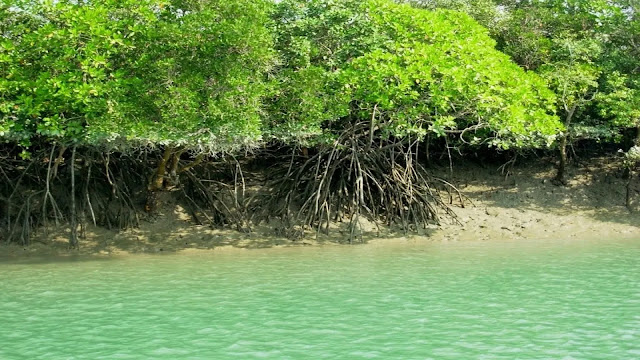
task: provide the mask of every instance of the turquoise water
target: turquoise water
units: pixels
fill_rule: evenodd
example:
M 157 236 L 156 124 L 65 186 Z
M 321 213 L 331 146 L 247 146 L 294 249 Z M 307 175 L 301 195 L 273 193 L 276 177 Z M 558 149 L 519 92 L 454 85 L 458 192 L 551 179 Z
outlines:
M 27 263 L 0 263 L 0 359 L 413 359 L 640 359 L 640 240 L 590 242 L 540 242 L 416 243 L 402 245 L 283 249 L 217 252 L 193 255 L 138 256 L 101 260 L 74 260 Z

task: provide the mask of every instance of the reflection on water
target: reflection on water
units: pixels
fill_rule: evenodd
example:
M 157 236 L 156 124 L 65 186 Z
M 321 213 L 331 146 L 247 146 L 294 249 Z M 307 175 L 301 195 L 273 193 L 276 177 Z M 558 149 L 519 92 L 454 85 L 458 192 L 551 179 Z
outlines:
M 472 359 L 623 359 L 640 358 L 640 241 L 560 242 L 496 242 L 439 244 L 427 242 L 397 246 L 370 246 L 239 251 L 171 256 L 139 256 L 103 261 L 73 261 L 30 264 L 0 263 L 0 359 L 223 359 L 227 358 L 326 359 Z

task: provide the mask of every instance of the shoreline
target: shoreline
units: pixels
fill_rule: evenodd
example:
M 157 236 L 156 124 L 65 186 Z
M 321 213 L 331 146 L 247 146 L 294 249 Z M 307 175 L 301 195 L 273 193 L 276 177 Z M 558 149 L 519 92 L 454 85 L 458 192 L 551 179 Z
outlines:
M 458 216 L 459 223 L 444 217 L 440 226 L 432 225 L 416 233 L 405 234 L 388 227 L 376 225 L 366 221 L 362 224 L 363 238 L 366 244 L 382 246 L 386 244 L 411 243 L 415 241 L 443 242 L 490 241 L 497 239 L 509 241 L 563 239 L 613 239 L 640 238 L 640 214 L 625 208 L 626 181 L 617 176 L 611 159 L 603 158 L 584 166 L 574 166 L 570 168 L 568 187 L 560 187 L 550 184 L 554 169 L 551 163 L 538 162 L 516 165 L 507 177 L 495 169 L 472 164 L 467 164 L 454 168 L 453 176 L 447 179 L 457 185 L 465 200 L 464 206 L 455 199 L 450 206 Z M 190 216 L 180 204 L 167 203 L 158 218 L 151 222 L 143 222 L 140 227 L 119 232 L 93 226 L 86 229 L 86 238 L 81 240 L 79 250 L 68 250 L 66 231 L 53 231 L 35 236 L 31 245 L 25 247 L 13 244 L 0 244 L 0 260 L 49 257 L 95 257 L 124 256 L 141 254 L 182 253 L 313 246 L 339 246 L 345 243 L 344 224 L 335 224 L 329 235 L 316 236 L 311 230 L 302 240 L 294 241 L 275 235 L 273 225 L 257 225 L 250 234 L 228 229 L 216 229 L 192 224 Z M 448 169 L 440 169 L 442 176 L 446 175 Z

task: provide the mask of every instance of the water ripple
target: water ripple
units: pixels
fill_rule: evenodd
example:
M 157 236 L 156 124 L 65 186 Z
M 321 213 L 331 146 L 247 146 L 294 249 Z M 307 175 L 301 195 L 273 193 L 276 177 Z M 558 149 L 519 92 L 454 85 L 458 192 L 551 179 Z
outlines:
M 429 244 L 400 247 L 347 247 L 182 256 L 136 257 L 97 262 L 59 262 L 48 264 L 0 264 L 3 277 L 0 281 L 0 359 L 400 359 L 640 359 L 640 241 L 495 243 Z

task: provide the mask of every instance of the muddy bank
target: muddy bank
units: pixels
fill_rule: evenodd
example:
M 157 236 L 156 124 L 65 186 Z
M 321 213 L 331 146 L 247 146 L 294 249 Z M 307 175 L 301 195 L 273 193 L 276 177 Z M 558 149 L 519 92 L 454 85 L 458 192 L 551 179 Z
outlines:
M 459 187 L 465 203 L 461 203 L 456 195 L 449 201 L 448 194 L 442 194 L 458 216 L 457 220 L 444 217 L 441 225 L 432 225 L 416 234 L 405 234 L 399 230 L 366 222 L 362 224 L 362 240 L 366 243 L 382 244 L 409 241 L 486 241 L 496 239 L 517 241 L 523 239 L 554 239 L 587 238 L 591 239 L 640 238 L 640 213 L 631 211 L 625 206 L 626 184 L 612 158 L 590 159 L 588 164 L 572 166 L 569 170 L 569 183 L 565 188 L 551 184 L 554 173 L 553 163 L 542 160 L 517 164 L 506 174 L 495 165 L 464 164 L 456 166 L 451 176 L 447 168 L 436 169 L 437 175 L 446 178 Z M 122 255 L 140 253 L 161 253 L 302 246 L 347 244 L 349 238 L 345 223 L 334 224 L 329 235 L 317 235 L 312 230 L 302 239 L 292 241 L 279 233 L 277 224 L 262 224 L 246 232 L 195 225 L 186 208 L 181 204 L 166 200 L 156 217 L 143 221 L 140 227 L 119 232 L 97 227 L 88 227 L 78 250 L 68 250 L 68 230 L 52 230 L 36 234 L 32 246 L 0 245 L 0 256 L 5 258 L 68 255 Z M 638 189 L 634 188 L 633 192 L 638 198 Z

